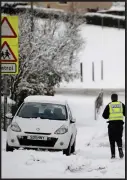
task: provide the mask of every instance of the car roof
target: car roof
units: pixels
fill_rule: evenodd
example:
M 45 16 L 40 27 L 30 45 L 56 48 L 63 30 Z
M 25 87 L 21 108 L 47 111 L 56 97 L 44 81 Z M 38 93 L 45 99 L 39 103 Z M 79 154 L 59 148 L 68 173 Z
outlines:
M 32 102 L 47 103 L 55 104 L 66 105 L 67 103 L 67 101 L 63 99 L 58 98 L 60 97 L 53 96 L 49 96 L 35 95 L 31 95 L 33 96 L 29 96 L 24 99 L 24 102 Z

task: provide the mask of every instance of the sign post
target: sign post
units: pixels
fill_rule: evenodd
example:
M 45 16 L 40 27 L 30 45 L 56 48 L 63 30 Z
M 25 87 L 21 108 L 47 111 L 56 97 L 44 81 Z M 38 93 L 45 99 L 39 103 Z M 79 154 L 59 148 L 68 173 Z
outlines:
M 7 89 L 8 91 L 7 82 L 7 75 L 15 75 L 19 73 L 19 69 L 18 52 L 18 16 L 2 16 L 1 25 L 1 74 L 4 74 L 4 131 L 6 131 L 6 122 L 7 104 Z
M 7 106 L 7 78 L 5 74 L 4 79 L 4 131 L 6 131 L 7 127 L 6 120 Z

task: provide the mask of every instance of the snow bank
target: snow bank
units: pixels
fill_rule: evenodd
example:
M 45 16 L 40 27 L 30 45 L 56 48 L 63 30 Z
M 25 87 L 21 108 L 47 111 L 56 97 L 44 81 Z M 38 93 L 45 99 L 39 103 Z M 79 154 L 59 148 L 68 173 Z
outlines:
M 92 148 L 86 148 L 84 152 L 84 154 L 79 153 L 78 155 L 73 155 L 69 157 L 67 157 L 59 153 L 40 152 L 32 151 L 24 151 L 20 150 L 13 153 L 9 153 L 7 154 L 3 153 L 2 159 L 6 160 L 3 162 L 2 169 L 2 177 L 5 178 L 59 178 L 125 178 L 124 173 L 125 173 L 124 160 L 118 160 L 112 161 L 108 159 L 108 149 L 106 148 L 98 148 L 94 149 L 94 153 Z M 12 166 L 12 161 L 13 163 L 13 168 L 11 168 Z M 4 169 L 5 165 L 6 163 L 6 169 Z

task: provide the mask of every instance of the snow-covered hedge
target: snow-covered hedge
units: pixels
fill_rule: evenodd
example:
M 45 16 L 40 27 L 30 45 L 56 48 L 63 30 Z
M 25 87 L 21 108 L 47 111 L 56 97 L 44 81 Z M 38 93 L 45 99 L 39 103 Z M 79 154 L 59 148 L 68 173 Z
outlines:
M 33 15 L 37 17 L 38 18 L 44 18 L 42 19 L 47 18 L 45 19 L 50 18 L 61 19 L 68 22 L 70 18 L 70 14 L 72 13 L 68 13 L 62 10 L 54 9 L 50 8 L 38 7 L 34 5 L 33 8 Z M 3 13 L 11 15 L 22 14 L 28 12 L 26 13 L 30 13 L 31 11 L 31 6 L 29 5 L 23 4 L 19 3 L 21 4 L 15 3 L 16 4 L 11 4 L 5 3 L 7 4 L 3 4 L 1 8 L 1 13 Z M 84 21 L 85 23 L 85 16 L 82 14 L 80 14 L 76 13 L 77 22 L 81 22 L 81 18 L 83 23 Z
M 85 15 L 87 24 L 91 24 L 103 26 L 102 25 L 104 26 L 113 27 L 121 28 L 125 28 L 125 16 L 121 16 L 108 14 L 94 13 L 86 13 Z

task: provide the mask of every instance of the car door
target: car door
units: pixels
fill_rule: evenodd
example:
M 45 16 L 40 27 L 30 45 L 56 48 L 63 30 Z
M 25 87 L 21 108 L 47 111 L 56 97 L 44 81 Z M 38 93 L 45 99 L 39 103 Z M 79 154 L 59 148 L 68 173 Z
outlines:
M 68 113 L 69 121 L 69 125 L 70 133 L 72 137 L 72 145 L 74 141 L 77 133 L 76 124 L 75 122 L 71 122 L 71 121 L 73 118 L 71 110 L 68 104 L 67 105 Z

